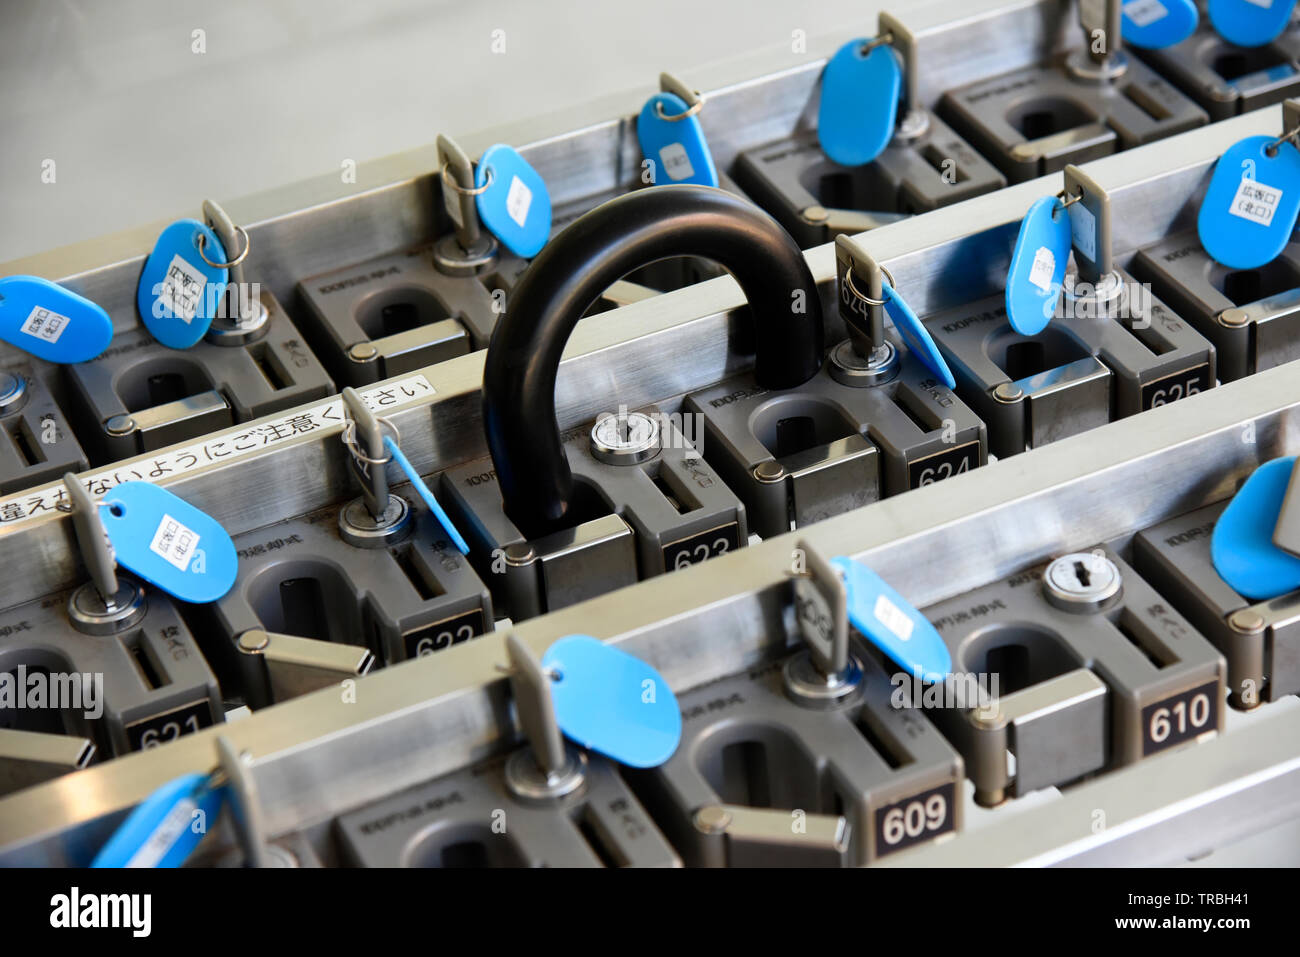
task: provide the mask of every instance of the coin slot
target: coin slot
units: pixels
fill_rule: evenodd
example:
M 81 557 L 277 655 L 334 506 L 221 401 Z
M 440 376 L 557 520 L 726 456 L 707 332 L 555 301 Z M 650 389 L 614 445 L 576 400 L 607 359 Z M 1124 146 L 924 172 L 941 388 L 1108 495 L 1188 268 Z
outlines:
M 667 469 L 660 467 L 656 471 L 652 478 L 652 482 L 679 514 L 685 515 L 701 507 L 699 502 L 690 497 L 686 488 L 673 481 L 677 478 Z
M 972 177 L 957 163 L 955 158 L 948 155 L 936 144 L 930 142 L 921 151 L 921 155 L 932 168 L 942 176 L 952 176 L 952 180 L 944 180 L 952 185 L 968 181 Z
M 603 866 L 609 868 L 627 866 L 630 862 L 628 858 L 620 852 L 609 834 L 599 821 L 590 806 L 585 806 L 577 816 L 575 823 L 581 835 Z
M 153 660 L 142 636 L 137 636 L 135 641 L 128 643 L 128 649 L 133 663 L 143 683 L 148 690 L 155 690 L 170 684 L 169 679 L 162 673 Z
M 855 725 L 869 745 L 885 762 L 890 769 L 896 770 L 912 763 L 914 759 L 901 742 L 879 725 L 877 718 L 864 708 L 860 713 Z
M 273 391 L 279 391 L 292 385 L 293 381 L 287 370 L 281 363 L 266 343 L 257 343 L 246 350 Z
M 1007 115 L 1008 122 L 1027 140 L 1036 140 L 1095 122 L 1095 117 L 1074 101 L 1062 98 L 1032 100 L 1015 106 Z
M 30 431 L 27 421 L 18 418 L 11 426 L 9 430 L 10 437 L 16 452 L 21 462 L 26 466 L 38 465 L 45 461 L 44 455 L 39 451 L 39 447 Z
M 1157 669 L 1163 669 L 1178 663 L 1180 659 L 1171 648 L 1156 639 L 1126 606 L 1115 623 L 1122 635 Z
M 1171 111 L 1148 91 L 1137 83 L 1131 83 L 1122 88 L 1123 95 L 1155 122 L 1162 122 L 1169 119 L 1172 115 Z
M 422 601 L 428 601 L 445 594 L 445 590 L 437 586 L 436 582 L 426 577 L 416 560 L 414 548 L 408 545 L 395 553 L 394 558 L 401 570 L 420 597 Z

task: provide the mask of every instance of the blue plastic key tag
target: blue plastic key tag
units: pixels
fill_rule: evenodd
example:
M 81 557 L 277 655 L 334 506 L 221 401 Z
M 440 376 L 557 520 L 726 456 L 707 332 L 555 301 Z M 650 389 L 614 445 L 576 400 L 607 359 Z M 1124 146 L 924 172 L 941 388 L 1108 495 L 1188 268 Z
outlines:
M 857 38 L 842 46 L 829 61 L 823 73 L 818 121 L 818 137 L 823 152 L 835 162 L 845 166 L 859 166 L 875 160 L 894 136 L 902 82 L 902 66 L 899 56 L 890 45 L 867 38 Z
M 213 787 L 211 774 L 189 773 L 161 786 L 137 806 L 90 863 L 92 868 L 174 868 L 182 865 L 217 821 L 225 795 L 225 786 Z
M 197 343 L 206 333 L 223 299 L 228 277 L 228 269 L 217 264 L 226 263 L 226 252 L 213 230 L 197 220 L 185 219 L 173 223 L 164 229 L 146 261 L 137 289 L 137 305 L 142 321 L 158 341 L 171 348 L 186 349 Z
M 550 687 L 556 721 L 562 732 L 579 744 L 631 767 L 648 768 L 661 764 L 674 754 L 680 739 L 682 724 L 678 701 L 665 680 L 645 662 L 587 635 L 571 635 L 554 642 L 542 657 L 542 667 L 554 672 Z
M 468 554 L 470 548 L 431 491 L 397 444 L 390 436 L 384 435 L 384 446 L 399 468 L 403 471 L 413 487 L 427 506 L 461 553 Z
M 637 121 L 637 134 L 644 159 L 654 164 L 656 184 L 694 184 L 718 187 L 719 182 L 712 156 L 697 115 L 686 115 L 689 106 L 682 98 L 671 92 L 660 92 L 652 96 L 642 108 Z
M 102 307 L 60 285 L 38 277 L 21 275 L 0 278 L 0 339 L 46 361 L 57 363 L 77 363 L 95 358 L 109 345 L 113 332 L 111 319 Z
M 913 354 L 937 377 L 952 390 L 956 385 L 955 378 L 929 333 L 911 308 L 888 282 L 882 279 L 886 311 Z
M 831 562 L 843 572 L 847 592 L 849 620 L 858 631 L 899 665 L 921 676 L 922 681 L 929 683 L 943 680 L 951 673 L 952 664 L 950 652 L 933 625 L 868 566 L 844 557 L 836 557 Z
M 476 169 L 475 186 L 481 190 L 476 197 L 476 206 L 481 221 L 510 251 L 523 258 L 531 258 L 541 251 L 549 237 L 552 221 L 552 207 L 548 190 L 541 176 L 518 152 L 508 145 L 496 144 L 485 151 Z
M 1060 298 L 1072 243 L 1071 220 L 1057 196 L 1042 197 L 1032 205 L 1022 222 L 1013 252 L 1005 290 L 1005 305 L 1008 318 L 1015 331 L 1027 337 L 1042 331 L 1048 324 L 1055 311 Z
M 1259 467 L 1244 483 L 1216 522 L 1211 539 L 1211 556 L 1215 569 L 1229 586 L 1251 601 L 1270 600 L 1300 587 L 1300 559 L 1284 551 L 1272 542 L 1274 531 L 1296 459 L 1290 457 L 1273 460 Z
M 216 520 L 167 490 L 147 482 L 126 482 L 110 489 L 100 503 L 100 516 L 119 564 L 155 586 L 181 600 L 192 603 L 212 602 L 226 594 L 235 582 L 238 569 L 236 549 L 229 535 Z
M 1198 213 L 1198 232 L 1203 248 L 1215 261 L 1235 269 L 1254 269 L 1272 261 L 1288 243 L 1300 213 L 1300 152 L 1291 142 L 1264 135 L 1243 138 L 1225 151 L 1216 163 L 1208 189 Z
M 1223 38 L 1236 45 L 1246 47 L 1259 46 L 1270 42 L 1281 34 L 1289 22 L 1296 0 L 1209 0 L 1208 7 L 1209 18 L 1214 28 Z
M 1135 47 L 1147 49 L 1161 49 L 1181 43 L 1195 32 L 1199 19 L 1199 13 L 1193 0 L 1126 0 L 1121 7 L 1121 33 L 1123 41 Z

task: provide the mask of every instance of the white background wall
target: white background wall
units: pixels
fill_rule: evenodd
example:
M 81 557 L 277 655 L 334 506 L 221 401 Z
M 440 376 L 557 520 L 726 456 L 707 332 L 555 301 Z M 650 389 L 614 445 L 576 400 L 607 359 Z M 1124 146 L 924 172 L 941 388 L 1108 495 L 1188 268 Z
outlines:
M 40 0 L 0 0 L 0 262 L 159 219 L 196 216 L 202 197 L 227 200 L 336 170 L 347 157 L 360 162 L 432 142 L 438 133 L 466 134 L 625 89 L 649 96 L 662 69 L 691 81 L 691 70 L 765 48 L 789 50 L 791 33 L 855 35 L 884 5 L 901 13 L 916 0 L 652 0 L 368 0 Z M 491 52 L 493 30 L 505 30 L 506 53 Z M 42 163 L 55 160 L 55 183 L 42 183 Z M 194 52 L 193 30 L 206 33 L 206 53 Z

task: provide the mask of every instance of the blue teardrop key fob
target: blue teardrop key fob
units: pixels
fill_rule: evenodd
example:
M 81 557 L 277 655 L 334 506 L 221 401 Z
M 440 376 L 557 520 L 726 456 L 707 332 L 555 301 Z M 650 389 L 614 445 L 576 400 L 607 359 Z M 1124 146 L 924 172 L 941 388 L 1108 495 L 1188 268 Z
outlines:
M 1216 522 L 1211 539 L 1211 556 L 1215 569 L 1229 586 L 1251 601 L 1270 600 L 1300 587 L 1300 559 L 1284 551 L 1273 542 L 1274 531 L 1296 459 L 1290 457 L 1273 460 L 1257 468 L 1241 487 Z
M 92 868 L 176 868 L 182 865 L 217 821 L 225 794 L 225 787 L 212 787 L 211 775 L 189 773 L 171 781 L 157 789 L 135 808 L 91 862 Z
M 849 619 L 855 628 L 899 665 L 920 676 L 927 684 L 942 680 L 950 674 L 952 665 L 950 652 L 937 631 L 929 621 L 868 566 L 845 557 L 836 557 L 831 562 L 844 573 Z
M 632 767 L 647 768 L 661 764 L 674 754 L 681 736 L 681 716 L 678 701 L 665 680 L 645 662 L 587 635 L 571 635 L 552 643 L 542 658 L 543 667 L 554 672 L 550 688 L 556 721 L 562 732 L 580 745 Z
M 1200 19 L 1194 0 L 1126 0 L 1121 9 L 1121 34 L 1124 42 L 1138 48 L 1151 49 L 1161 49 L 1181 43 L 1194 33 Z
M 1041 198 L 1034 203 L 1022 221 L 1014 249 L 1005 289 L 1005 307 L 1011 325 L 1020 335 L 1031 336 L 1043 331 L 1055 313 L 1061 294 L 1072 242 L 1071 221 L 1057 196 Z
M 226 251 L 212 229 L 198 220 L 184 219 L 171 224 L 163 230 L 145 263 L 137 291 L 137 305 L 142 321 L 158 341 L 171 348 L 186 349 L 197 343 L 205 335 L 223 300 L 228 278 L 228 268 L 211 265 L 226 263 Z
M 485 151 L 476 169 L 476 188 L 483 190 L 476 197 L 476 206 L 480 219 L 490 232 L 512 252 L 523 258 L 531 258 L 541 251 L 550 236 L 552 218 L 552 208 L 548 188 L 539 173 L 511 146 L 496 143 Z
M 687 103 L 671 92 L 660 92 L 651 97 L 642 108 L 637 121 L 637 133 L 643 157 L 654 164 L 656 184 L 694 184 L 718 187 L 719 182 L 712 156 L 697 116 L 683 116 L 688 110 Z
M 125 482 L 110 489 L 100 503 L 100 515 L 118 562 L 133 573 L 177 598 L 190 603 L 204 603 L 214 601 L 226 594 L 234 583 L 238 571 L 236 550 L 228 533 L 213 518 L 169 491 L 149 482 Z
M 884 308 L 912 353 L 930 372 L 951 389 L 956 387 L 955 378 L 932 338 L 918 317 L 897 291 L 882 279 L 883 292 L 886 303 Z
M 1275 137 L 1260 135 L 1244 138 L 1229 148 L 1216 163 L 1208 189 L 1198 214 L 1198 233 L 1204 250 L 1216 261 L 1235 269 L 1257 268 L 1273 260 L 1289 242 L 1300 212 L 1300 150 L 1287 141 L 1277 144 L 1271 157 L 1268 150 L 1277 142 Z
M 835 162 L 845 166 L 859 166 L 875 160 L 890 142 L 895 132 L 902 81 L 902 66 L 897 52 L 886 43 L 869 46 L 875 41 L 860 37 L 842 46 L 829 61 L 823 73 L 818 121 L 818 137 L 823 152 Z
M 1238 46 L 1251 47 L 1263 45 L 1277 38 L 1288 25 L 1296 0 L 1208 0 L 1208 16 L 1216 31 L 1225 39 Z
M 95 303 L 48 280 L 32 276 L 10 276 L 0 279 L 0 338 L 42 360 L 57 363 L 77 363 L 96 358 L 109 344 L 113 334 L 112 322 L 106 311 Z

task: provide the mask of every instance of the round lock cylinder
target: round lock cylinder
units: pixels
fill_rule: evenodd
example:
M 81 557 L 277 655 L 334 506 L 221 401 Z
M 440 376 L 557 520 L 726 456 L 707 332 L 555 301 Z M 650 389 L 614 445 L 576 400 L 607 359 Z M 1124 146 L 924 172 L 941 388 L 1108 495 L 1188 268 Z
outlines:
M 1094 284 L 1081 281 L 1077 269 L 1071 267 L 1066 272 L 1063 283 L 1064 297 L 1072 303 L 1086 301 L 1091 304 L 1088 311 L 1093 317 L 1103 319 L 1123 316 L 1129 300 L 1128 287 L 1119 273 L 1112 271 Z M 1072 313 L 1078 317 L 1081 311 L 1076 308 Z
M 845 670 L 836 675 L 827 675 L 819 670 L 807 652 L 801 652 L 788 659 L 782 672 L 786 691 L 789 697 L 798 704 L 817 710 L 829 710 L 855 702 L 862 687 L 862 670 L 859 662 L 850 654 Z
M 26 382 L 23 377 L 7 373 L 0 373 L 0 415 L 6 415 L 19 410 L 24 403 L 26 396 Z
M 1044 573 L 1043 582 L 1045 596 L 1053 606 L 1065 611 L 1077 613 L 1094 613 L 1112 605 L 1122 593 L 1122 581 L 1118 566 L 1101 552 L 1081 552 L 1064 555 L 1050 563 Z
M 432 259 L 435 268 L 447 275 L 461 277 L 474 276 L 498 260 L 498 243 L 487 233 L 481 233 L 468 249 L 462 246 L 457 235 L 444 236 L 434 244 Z
M 830 369 L 831 377 L 841 384 L 853 387 L 871 387 L 885 384 L 896 378 L 899 372 L 900 363 L 897 351 L 891 342 L 886 340 L 866 357 L 862 356 L 851 340 L 845 340 L 832 349 Z
M 591 452 L 596 459 L 609 465 L 637 465 L 653 459 L 659 452 L 660 428 L 656 418 L 641 412 L 620 413 L 602 415 L 594 425 L 591 434 Z
M 242 293 L 238 290 L 232 290 L 228 303 L 235 303 L 235 308 L 239 314 L 233 316 L 219 316 L 215 318 L 204 337 L 207 342 L 223 346 L 243 346 L 264 337 L 269 330 L 269 311 L 264 303 L 259 300 L 255 303 L 245 305 L 240 299 Z
M 341 537 L 350 544 L 359 548 L 382 548 L 395 544 L 406 536 L 412 528 L 411 509 L 406 500 L 398 495 L 390 494 L 383 516 L 376 518 L 369 510 L 363 498 L 354 499 L 339 511 L 339 529 Z
M 572 746 L 565 744 L 565 764 L 559 771 L 548 774 L 539 767 L 532 748 L 526 747 L 511 754 L 506 762 L 504 771 L 506 784 L 514 795 L 524 802 L 542 804 L 561 799 L 577 792 L 586 783 L 587 758 L 585 754 Z
M 148 608 L 143 586 L 123 576 L 119 576 L 117 592 L 107 600 L 92 583 L 87 583 L 76 589 L 68 600 L 68 614 L 73 626 L 83 633 L 98 636 L 112 636 L 137 625 L 146 615 Z

